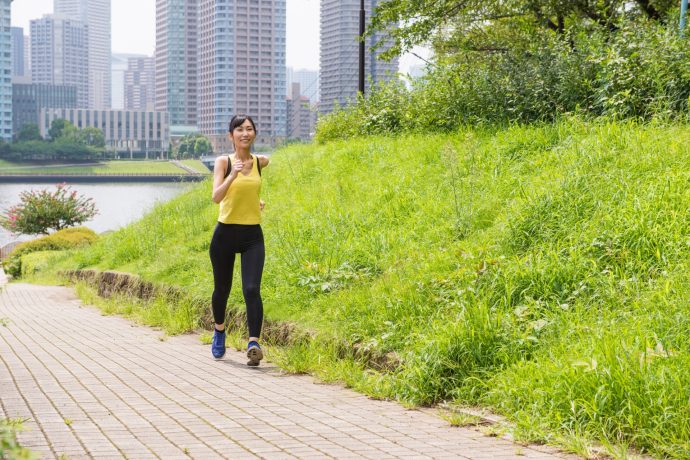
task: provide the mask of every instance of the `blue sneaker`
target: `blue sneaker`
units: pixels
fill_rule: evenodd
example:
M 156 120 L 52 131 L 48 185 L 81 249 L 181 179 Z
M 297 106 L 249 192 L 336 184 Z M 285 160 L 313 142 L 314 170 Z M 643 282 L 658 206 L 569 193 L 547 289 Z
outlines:
M 226 350 L 225 343 L 226 339 L 226 335 L 225 331 L 220 331 L 214 328 L 214 334 L 211 349 L 213 357 L 217 360 L 221 359 L 224 357 Z
M 259 345 L 256 341 L 252 341 L 248 343 L 247 356 L 249 360 L 247 363 L 248 366 L 258 366 L 260 362 L 263 358 L 263 353 Z

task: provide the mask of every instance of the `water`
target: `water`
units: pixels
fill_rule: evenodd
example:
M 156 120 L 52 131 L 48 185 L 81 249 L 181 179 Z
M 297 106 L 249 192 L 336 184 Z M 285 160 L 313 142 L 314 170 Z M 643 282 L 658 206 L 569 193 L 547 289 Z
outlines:
M 71 189 L 76 191 L 80 194 L 94 199 L 98 213 L 92 220 L 82 224 L 99 233 L 108 230 L 115 230 L 136 220 L 142 216 L 157 203 L 170 200 L 193 185 L 189 183 L 101 183 L 97 184 L 70 184 Z M 0 212 L 4 213 L 9 207 L 18 204 L 20 193 L 25 190 L 38 190 L 42 189 L 55 190 L 55 184 L 0 184 Z M 7 243 L 17 239 L 21 240 L 30 239 L 26 235 L 14 236 L 0 226 L 0 247 Z

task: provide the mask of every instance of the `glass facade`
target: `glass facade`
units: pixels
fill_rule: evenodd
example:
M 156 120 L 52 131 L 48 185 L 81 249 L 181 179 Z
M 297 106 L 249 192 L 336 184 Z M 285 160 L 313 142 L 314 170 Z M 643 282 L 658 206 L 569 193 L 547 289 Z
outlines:
M 359 22 L 360 0 L 321 0 L 320 36 L 320 87 L 319 110 L 322 114 L 331 112 L 336 101 L 342 106 L 355 99 L 359 84 Z M 371 47 L 380 37 L 375 35 L 367 40 L 365 51 L 365 78 L 368 84 L 391 80 L 397 78 L 398 62 L 397 58 L 387 62 L 377 58 L 386 48 L 371 52 Z M 366 17 L 368 22 L 379 0 L 365 0 Z
M 73 108 L 77 107 L 77 95 L 76 86 L 66 85 L 32 84 L 12 84 L 12 90 L 13 130 L 15 137 L 25 124 L 32 124 L 39 125 L 39 119 L 40 109 L 45 108 Z
M 11 23 L 11 0 L 0 0 L 0 139 L 7 141 L 11 140 L 12 136 L 12 48 Z

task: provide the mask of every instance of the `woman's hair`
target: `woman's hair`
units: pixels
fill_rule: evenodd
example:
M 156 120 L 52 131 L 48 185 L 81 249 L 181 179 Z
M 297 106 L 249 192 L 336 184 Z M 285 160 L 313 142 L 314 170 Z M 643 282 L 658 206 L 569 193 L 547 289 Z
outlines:
M 243 114 L 239 114 L 234 116 L 231 120 L 229 124 L 229 128 L 228 133 L 232 133 L 234 129 L 240 126 L 247 120 L 249 120 L 256 134 L 256 128 L 255 124 L 253 120 L 249 115 Z

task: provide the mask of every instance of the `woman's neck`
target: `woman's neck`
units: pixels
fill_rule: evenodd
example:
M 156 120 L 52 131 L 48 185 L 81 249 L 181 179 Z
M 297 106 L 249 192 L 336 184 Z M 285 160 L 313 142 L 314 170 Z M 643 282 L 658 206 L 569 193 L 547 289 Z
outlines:
M 250 151 L 249 149 L 240 149 L 242 148 L 235 150 L 235 158 L 241 160 L 247 160 L 252 157 L 251 156 Z

